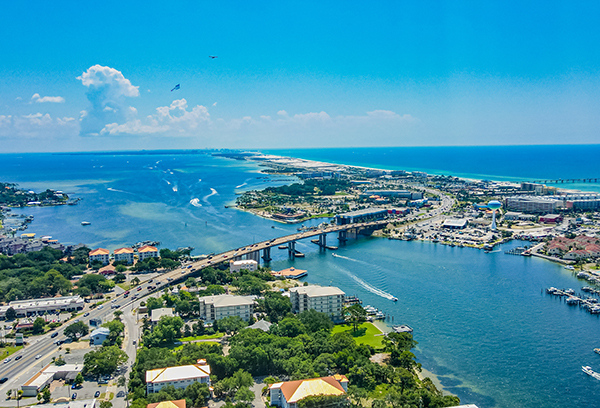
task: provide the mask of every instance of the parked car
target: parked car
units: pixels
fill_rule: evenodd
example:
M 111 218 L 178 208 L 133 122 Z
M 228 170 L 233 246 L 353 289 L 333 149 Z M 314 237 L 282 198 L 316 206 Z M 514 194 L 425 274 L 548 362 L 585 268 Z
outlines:
M 94 395 L 94 398 L 98 398 L 99 397 L 101 393 L 100 391 L 96 391 Z
M 116 397 L 121 398 L 125 396 L 125 392 L 123 391 L 119 391 L 116 395 Z
M 77 397 L 77 393 L 73 393 L 71 397 L 72 400 L 75 400 Z

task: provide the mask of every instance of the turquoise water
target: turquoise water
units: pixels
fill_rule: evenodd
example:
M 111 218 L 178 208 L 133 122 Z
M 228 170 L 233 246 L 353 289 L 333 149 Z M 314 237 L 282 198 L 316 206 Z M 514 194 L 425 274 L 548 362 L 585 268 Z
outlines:
M 440 377 L 443 385 L 466 403 L 477 403 L 481 408 L 500 407 L 544 407 L 597 406 L 600 399 L 600 383 L 581 372 L 581 365 L 589 365 L 600 371 L 600 357 L 591 351 L 600 345 L 600 319 L 542 293 L 542 289 L 549 286 L 581 288 L 581 284 L 566 269 L 539 259 L 505 255 L 502 251 L 486 254 L 477 250 L 417 242 L 407 242 L 373 238 L 351 240 L 331 257 L 331 252 L 321 253 L 311 242 L 299 242 L 297 248 L 307 254 L 305 259 L 287 260 L 285 251 L 273 250 L 272 268 L 279 269 L 292 265 L 309 271 L 307 281 L 335 285 L 393 316 L 395 323 L 410 324 L 415 330 L 418 360 L 428 369 Z M 196 254 L 214 252 L 293 232 L 297 226 L 282 225 L 225 206 L 235 200 L 236 194 L 246 189 L 286 183 L 289 178 L 271 177 L 266 181 L 255 164 L 196 154 L 60 155 L 0 155 L 0 180 L 19 182 L 23 188 L 56 188 L 83 198 L 80 205 L 50 208 L 28 208 L 23 212 L 34 214 L 35 219 L 28 231 L 43 235 L 51 235 L 65 243 L 83 243 L 112 249 L 141 240 L 159 240 L 165 247 L 194 246 Z M 400 298 L 396 304 L 388 300 L 391 295 Z M 80 221 L 91 221 L 92 225 L 83 227 Z M 332 235 L 327 242 L 336 243 Z
M 541 145 L 539 146 L 479 146 L 359 148 L 350 148 L 266 150 L 265 153 L 302 158 L 312 160 L 385 169 L 395 169 L 413 171 L 424 171 L 431 174 L 442 174 L 468 178 L 518 182 L 545 179 L 571 179 L 600 177 L 600 166 L 597 159 L 600 155 L 600 145 Z M 559 184 L 547 184 L 566 188 L 600 192 L 600 183 L 561 183 Z

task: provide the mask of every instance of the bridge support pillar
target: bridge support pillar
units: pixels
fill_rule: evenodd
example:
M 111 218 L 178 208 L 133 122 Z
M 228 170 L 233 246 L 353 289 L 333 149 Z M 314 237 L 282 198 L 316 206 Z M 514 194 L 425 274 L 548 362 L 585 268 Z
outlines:
M 254 251 L 246 254 L 246 259 L 249 260 L 253 260 L 257 262 L 260 266 L 260 251 Z
M 327 243 L 326 244 L 326 239 L 327 235 L 326 234 L 323 234 L 319 235 L 319 245 L 321 249 L 326 249 Z
M 270 247 L 267 247 L 263 249 L 263 253 L 262 258 L 264 262 L 265 263 L 266 263 L 270 262 L 272 258 L 270 256 Z
M 338 233 L 338 239 L 340 242 L 344 242 L 347 241 L 347 230 L 340 230 Z
M 288 254 L 290 258 L 294 259 L 295 257 L 296 252 L 295 247 L 295 241 L 291 241 L 289 242 L 288 243 Z

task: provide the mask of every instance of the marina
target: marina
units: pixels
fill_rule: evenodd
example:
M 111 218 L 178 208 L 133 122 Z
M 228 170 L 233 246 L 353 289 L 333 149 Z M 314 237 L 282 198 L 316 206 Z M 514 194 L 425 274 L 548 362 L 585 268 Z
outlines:
M 565 303 L 568 305 L 578 305 L 584 309 L 591 314 L 596 315 L 600 315 L 600 308 L 599 299 L 592 297 L 584 297 L 580 294 L 576 295 L 574 289 L 558 289 L 554 287 L 546 288 L 546 293 L 551 295 L 560 297 L 561 298 L 565 298 Z

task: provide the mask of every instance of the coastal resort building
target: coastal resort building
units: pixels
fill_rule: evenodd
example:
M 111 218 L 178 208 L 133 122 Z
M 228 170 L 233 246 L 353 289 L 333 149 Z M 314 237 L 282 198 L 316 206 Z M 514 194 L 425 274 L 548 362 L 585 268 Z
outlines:
M 185 398 L 180 400 L 166 401 L 155 403 L 148 404 L 146 408 L 186 408 L 186 402 Z
M 99 345 L 100 347 L 103 343 L 107 338 L 110 333 L 110 331 L 108 328 L 104 327 L 99 327 L 91 332 L 90 337 L 90 345 L 95 346 Z
M 208 296 L 199 298 L 199 312 L 200 318 L 206 322 L 213 322 L 229 316 L 238 316 L 245 321 L 249 321 L 254 309 L 255 301 L 253 297 L 245 296 L 237 296 L 224 294 L 222 295 Z
M 82 310 L 85 304 L 83 299 L 78 295 L 74 296 L 70 296 L 21 300 L 13 301 L 6 305 L 0 306 L 0 318 L 4 318 L 7 310 L 12 307 L 17 314 L 17 317 L 23 317 L 32 316 L 36 314 L 43 314 L 44 312 L 53 313 L 64 311 L 68 312 Z
M 512 211 L 531 213 L 554 213 L 560 204 L 559 200 L 540 197 L 524 196 L 517 196 L 515 197 L 509 197 L 505 199 L 504 205 L 507 210 Z
M 196 364 L 180 366 L 161 368 L 146 371 L 146 378 L 147 394 L 157 393 L 164 387 L 171 385 L 176 388 L 184 389 L 192 383 L 197 382 L 208 384 L 210 387 L 210 376 L 211 370 L 205 359 L 200 359 Z
M 319 312 L 327 314 L 335 321 L 342 320 L 342 311 L 345 298 L 345 293 L 337 287 L 328 286 L 324 287 L 313 285 L 290 288 L 289 292 L 292 305 L 292 311 L 295 313 L 300 313 L 304 311 L 313 309 Z
M 83 364 L 66 364 L 61 366 L 57 366 L 52 364 L 47 364 L 41 371 L 37 373 L 21 386 L 21 389 L 24 397 L 34 397 L 53 381 L 56 380 L 65 380 L 67 383 L 69 379 L 74 379 L 76 375 L 80 373 L 83 369 Z
M 271 405 L 283 408 L 296 408 L 298 402 L 305 398 L 315 396 L 346 396 L 348 388 L 348 379 L 343 375 L 336 374 L 332 376 L 293 381 L 281 382 L 272 384 L 269 388 Z
M 255 271 L 256 271 L 258 267 L 258 263 L 256 260 L 250 259 L 246 259 L 248 260 L 240 260 L 230 261 L 230 272 L 239 272 L 240 270 Z
M 173 309 L 171 308 L 159 308 L 157 309 L 153 309 L 151 312 L 151 321 L 152 325 L 157 325 L 160 320 L 164 316 L 168 317 L 172 317 L 174 316 Z
M 157 258 L 159 257 L 159 252 L 157 248 L 153 246 L 146 245 L 141 247 L 137 249 L 139 261 L 142 261 L 148 258 L 154 257 Z
M 442 227 L 448 229 L 456 230 L 457 229 L 465 229 L 468 223 L 467 219 L 447 219 L 442 223 Z
M 95 261 L 99 261 L 104 265 L 108 265 L 109 263 L 110 250 L 103 248 L 97 248 L 97 249 L 90 251 L 88 256 L 89 256 L 90 263 Z
M 114 261 L 124 261 L 128 264 L 133 264 L 134 262 L 134 250 L 131 248 L 119 248 L 114 251 Z
M 360 223 L 370 221 L 380 220 L 386 217 L 388 213 L 386 209 L 376 208 L 369 208 L 336 215 L 336 225 L 342 225 Z
M 292 267 L 279 271 L 272 271 L 270 272 L 272 276 L 277 277 L 282 277 L 288 279 L 297 279 L 302 277 L 307 276 L 307 270 L 302 270 Z

